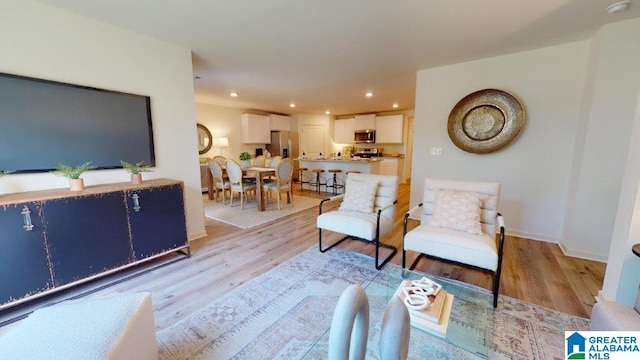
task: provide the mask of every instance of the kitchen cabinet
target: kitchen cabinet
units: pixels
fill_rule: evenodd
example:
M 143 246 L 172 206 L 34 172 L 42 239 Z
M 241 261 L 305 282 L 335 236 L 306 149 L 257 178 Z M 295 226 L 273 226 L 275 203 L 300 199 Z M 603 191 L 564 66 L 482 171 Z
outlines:
M 7 206 L 0 207 L 0 242 L 2 249 L 0 253 L 0 305 L 11 302 L 20 300 L 29 296 L 38 291 L 46 291 L 53 288 L 53 277 L 48 256 L 41 216 L 41 205 L 37 202 L 28 202 L 11 204 Z
M 270 130 L 273 131 L 291 131 L 291 119 L 289 116 L 285 116 L 281 115 L 271 114 L 270 116 L 269 114 L 270 120 Z
M 393 158 L 385 157 L 381 163 L 380 164 L 380 174 L 383 175 L 388 175 L 397 176 L 398 174 L 399 163 L 398 158 Z
M 335 120 L 334 125 L 334 142 L 340 144 L 351 144 L 354 142 L 355 118 L 351 118 L 349 119 L 341 119 Z
M 376 116 L 376 143 L 385 144 L 398 144 L 403 143 L 403 115 L 388 115 L 386 116 Z
M 270 144 L 271 139 L 270 135 L 271 129 L 271 122 L 269 116 L 252 114 L 242 114 L 241 121 L 241 128 L 242 142 L 245 144 Z
M 366 114 L 362 115 L 356 115 L 355 118 L 355 126 L 354 130 L 376 130 L 376 118 L 375 114 Z
M 0 310 L 72 286 L 106 275 L 175 251 L 182 251 L 189 255 L 184 208 L 183 182 L 166 179 L 147 180 L 139 185 L 127 183 L 90 186 L 79 192 L 71 192 L 67 189 L 57 189 L 10 194 L 0 196 L 0 244 L 3 249 L 0 253 Z

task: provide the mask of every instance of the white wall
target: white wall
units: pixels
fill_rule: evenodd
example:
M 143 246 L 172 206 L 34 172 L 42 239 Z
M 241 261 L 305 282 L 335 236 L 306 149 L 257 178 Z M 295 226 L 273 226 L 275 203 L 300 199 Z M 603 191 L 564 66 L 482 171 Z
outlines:
M 580 111 L 589 46 L 588 40 L 569 44 L 419 71 L 417 77 L 411 204 L 415 205 L 421 201 L 425 176 L 498 181 L 502 184 L 500 211 L 504 214 L 508 233 L 528 238 L 558 242 L 562 234 L 574 146 Z M 466 95 L 485 88 L 495 88 L 509 92 L 520 100 L 526 111 L 526 124 L 518 139 L 506 149 L 490 154 L 471 154 L 458 149 L 451 141 L 447 132 L 448 115 L 455 104 Z M 431 147 L 442 147 L 443 156 L 429 156 Z
M 607 207 L 598 208 L 590 217 L 582 217 L 579 221 L 610 221 L 611 215 L 615 216 L 613 231 L 607 239 L 610 260 L 607 265 L 602 296 L 631 306 L 635 300 L 640 280 L 640 259 L 631 253 L 632 244 L 640 243 L 640 207 L 639 203 L 640 159 L 640 19 L 636 19 L 607 25 L 599 32 L 597 39 L 601 50 L 598 57 L 598 72 L 595 77 L 594 96 L 589 122 L 594 129 L 591 149 L 591 156 L 600 162 L 592 161 L 592 166 L 584 176 L 594 176 L 594 181 L 584 185 L 584 192 L 592 192 L 595 199 L 607 197 Z M 601 246 L 602 239 L 587 234 L 590 246 Z M 597 180 L 604 182 L 609 187 L 603 187 Z
M 143 174 L 147 178 L 171 178 L 184 181 L 186 194 L 187 231 L 190 239 L 205 235 L 202 200 L 200 190 L 191 57 L 190 50 L 163 42 L 30 0 L 3 0 L 0 5 L 0 72 L 20 75 L 150 96 L 157 166 L 153 172 Z M 68 187 L 67 180 L 50 174 L 15 174 L 0 178 L 0 193 Z M 123 170 L 99 170 L 85 173 L 83 177 L 87 185 L 129 181 L 129 174 Z

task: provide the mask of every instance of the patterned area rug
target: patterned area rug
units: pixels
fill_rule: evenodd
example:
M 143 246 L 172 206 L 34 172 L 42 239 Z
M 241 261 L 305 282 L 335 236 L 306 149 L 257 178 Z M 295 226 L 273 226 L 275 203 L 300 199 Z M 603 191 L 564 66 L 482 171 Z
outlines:
M 266 205 L 266 210 L 261 212 L 257 210 L 257 201 L 253 200 L 249 201 L 243 205 L 243 210 L 240 210 L 240 203 L 238 198 L 235 198 L 232 208 L 229 205 L 229 199 L 224 206 L 221 201 L 209 200 L 204 202 L 205 216 L 243 229 L 251 228 L 280 218 L 319 205 L 320 199 L 311 198 L 302 196 L 294 196 L 293 205 L 286 203 L 286 195 L 282 194 L 281 209 L 277 210 L 277 202 L 275 198 L 271 198 Z
M 369 296 L 371 316 L 367 359 L 378 359 L 377 350 L 381 320 L 388 297 L 370 292 L 377 288 L 375 281 L 383 281 L 373 266 L 373 259 L 364 255 L 337 249 L 321 254 L 315 246 L 238 288 L 170 327 L 157 333 L 161 360 L 190 359 L 326 359 L 328 334 L 335 305 L 342 291 L 352 284 L 359 283 L 366 287 Z M 564 359 L 564 330 L 588 330 L 588 320 L 544 308 L 506 296 L 500 296 L 499 308 L 493 312 L 492 323 L 493 333 L 487 336 L 489 354 L 478 354 L 466 351 L 436 337 L 412 328 L 409 359 Z M 455 302 L 451 320 L 466 327 L 466 334 L 477 332 L 473 311 L 469 309 L 456 310 Z M 468 288 L 490 301 L 491 295 L 489 291 L 464 284 Z M 401 274 L 401 268 L 389 263 L 383 271 Z

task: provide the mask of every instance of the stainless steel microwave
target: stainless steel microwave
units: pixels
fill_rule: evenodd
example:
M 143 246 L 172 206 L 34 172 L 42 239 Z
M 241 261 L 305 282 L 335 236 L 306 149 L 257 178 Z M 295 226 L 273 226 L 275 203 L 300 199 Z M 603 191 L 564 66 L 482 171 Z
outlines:
M 354 139 L 355 143 L 375 143 L 375 135 L 376 131 L 374 130 L 356 130 L 354 134 Z

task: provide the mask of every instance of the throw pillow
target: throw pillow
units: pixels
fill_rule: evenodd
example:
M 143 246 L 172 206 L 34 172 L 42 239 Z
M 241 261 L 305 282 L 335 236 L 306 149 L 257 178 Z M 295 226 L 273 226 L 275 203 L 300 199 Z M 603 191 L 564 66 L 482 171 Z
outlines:
M 377 181 L 364 181 L 366 182 L 355 181 L 347 178 L 344 198 L 339 208 L 342 211 L 353 211 L 367 213 L 373 212 L 375 197 L 377 191 L 378 183 Z
M 480 220 L 482 202 L 486 195 L 476 193 L 450 190 L 442 190 L 440 189 L 436 191 L 432 218 L 427 223 L 430 225 L 453 230 L 462 231 L 479 235 L 483 234 Z

